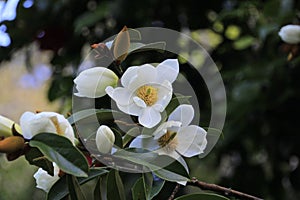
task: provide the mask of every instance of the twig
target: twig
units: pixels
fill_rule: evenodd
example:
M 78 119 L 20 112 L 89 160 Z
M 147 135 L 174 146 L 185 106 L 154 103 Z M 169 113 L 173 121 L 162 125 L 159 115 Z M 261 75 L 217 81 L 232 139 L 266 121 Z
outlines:
M 195 178 L 193 178 L 186 184 L 198 187 L 203 190 L 208 190 L 216 192 L 228 197 L 230 196 L 235 197 L 239 199 L 250 200 L 263 200 L 263 199 L 247 194 L 234 190 L 227 188 L 214 184 L 212 184 L 200 181 Z
M 177 184 L 174 189 L 171 195 L 168 199 L 169 200 L 173 200 L 174 199 L 176 194 L 178 191 L 180 187 L 180 184 Z

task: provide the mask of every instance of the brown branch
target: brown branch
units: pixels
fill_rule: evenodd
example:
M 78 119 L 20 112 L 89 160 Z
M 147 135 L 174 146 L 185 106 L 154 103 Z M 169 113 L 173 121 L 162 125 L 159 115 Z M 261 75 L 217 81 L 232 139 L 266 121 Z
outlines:
M 180 188 L 180 184 L 177 184 L 174 189 L 171 195 L 168 199 L 169 200 L 173 200 L 174 199 L 176 194 Z
M 215 184 L 212 184 L 200 181 L 195 178 L 193 178 L 186 184 L 198 187 L 203 190 L 208 190 L 213 191 L 228 197 L 235 197 L 239 199 L 250 200 L 263 200 L 263 199 L 247 194 L 228 188 L 223 187 Z

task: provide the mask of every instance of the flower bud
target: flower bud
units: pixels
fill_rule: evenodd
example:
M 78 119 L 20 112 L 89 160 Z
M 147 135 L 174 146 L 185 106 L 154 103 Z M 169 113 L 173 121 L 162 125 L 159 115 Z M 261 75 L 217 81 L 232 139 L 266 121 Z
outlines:
M 278 33 L 282 40 L 287 43 L 292 44 L 296 44 L 300 42 L 300 26 L 298 25 L 285 25 L 287 26 L 283 26 L 280 30 L 279 33 Z
M 5 117 L 0 115 L 0 136 L 9 137 L 7 136 L 12 136 L 13 134 L 12 129 L 13 125 L 15 122 Z M 19 133 L 20 128 L 19 125 L 15 124 L 15 128 Z
M 96 136 L 96 143 L 98 151 L 105 154 L 107 153 L 111 153 L 112 148 L 115 141 L 115 137 L 113 132 L 112 131 L 108 126 L 102 125 L 98 128 Z
M 25 141 L 24 141 L 23 137 L 15 136 L 11 136 L 1 140 L 0 141 L 0 153 L 11 153 L 16 152 L 23 149 L 25 145 Z
M 74 83 L 76 84 L 76 88 L 79 92 L 74 94 L 77 96 L 82 97 L 96 98 L 104 96 L 106 93 L 105 91 L 106 87 L 110 86 L 115 87 L 117 84 L 119 79 L 117 75 L 112 71 L 111 70 L 104 67 L 95 67 L 83 71 L 75 78 Z
M 127 56 L 130 45 L 130 37 L 129 32 L 126 26 L 124 26 L 122 30 L 117 35 L 113 44 L 113 53 L 114 57 L 118 63 L 122 62 L 126 57 Z

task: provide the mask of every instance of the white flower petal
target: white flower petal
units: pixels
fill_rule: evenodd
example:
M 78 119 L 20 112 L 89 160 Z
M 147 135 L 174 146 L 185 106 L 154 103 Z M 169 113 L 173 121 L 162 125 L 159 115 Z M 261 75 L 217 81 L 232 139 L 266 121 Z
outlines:
M 29 139 L 30 139 L 34 136 L 39 133 L 46 132 L 56 133 L 56 129 L 54 125 L 49 118 L 45 117 L 42 117 L 31 112 L 26 112 L 24 113 L 23 113 L 20 119 L 20 124 L 24 138 Z
M 177 146 L 176 150 L 182 155 L 186 157 L 191 157 L 203 153 L 207 143 L 206 136 L 206 131 L 202 128 L 198 126 L 192 125 L 189 126 L 180 128 L 177 133 L 178 146 Z
M 41 168 L 37 169 L 39 170 L 32 176 L 36 179 L 36 187 L 42 189 L 46 192 L 49 192 L 50 188 L 54 185 L 55 182 L 59 180 L 59 175 L 58 177 L 59 171 L 59 170 L 58 166 L 54 163 L 53 162 L 54 172 L 54 176 L 49 175 L 47 171 L 46 171 Z
M 178 121 L 182 122 L 182 126 L 188 126 L 193 119 L 194 117 L 194 110 L 192 106 L 193 105 L 183 104 L 181 105 L 179 105 L 169 116 L 168 120 L 173 121 Z
M 133 77 L 128 86 L 128 89 L 134 91 L 138 89 L 140 87 L 144 85 L 149 85 L 156 82 L 157 72 L 156 73 L 156 68 L 149 64 L 145 64 L 141 66 L 140 66 L 137 71 L 137 76 L 135 77 Z
M 178 121 L 169 121 L 162 123 L 154 132 L 154 134 L 153 132 L 154 139 L 158 139 L 166 133 L 168 129 L 172 128 L 173 127 L 176 129 L 174 130 L 178 130 L 182 123 Z
M 137 76 L 137 72 L 139 68 L 139 66 L 134 66 L 130 67 L 126 70 L 122 76 L 121 81 L 122 86 L 124 87 L 128 87 L 128 86 L 133 79 Z
M 136 96 L 134 98 L 133 96 L 133 101 L 134 101 L 136 105 L 142 108 L 146 108 L 147 106 L 145 102 L 140 98 Z
M 84 97 L 95 98 L 104 96 L 106 94 L 105 89 L 108 86 L 113 86 L 115 87 L 118 81 L 118 78 L 116 74 L 112 71 L 106 68 L 102 67 L 95 67 L 82 71 L 74 80 L 75 85 L 76 83 L 76 88 L 78 92 L 74 94 L 77 96 Z
M 161 85 L 157 86 L 158 92 L 158 101 L 153 105 L 156 110 L 160 112 L 162 112 L 167 106 L 171 100 L 172 99 L 172 95 L 173 89 L 171 83 L 168 81 L 164 81 Z
M 124 106 L 117 104 L 118 108 L 123 112 L 130 115 L 137 116 L 141 115 L 142 111 L 143 113 L 143 108 L 142 108 L 138 106 L 134 103 Z
M 144 109 L 142 113 L 139 117 L 138 119 L 140 124 L 146 127 L 147 128 L 151 128 L 158 124 L 160 122 L 161 118 L 161 116 L 159 112 L 154 109 L 150 107 L 148 107 Z
M 152 151 L 154 151 L 160 148 L 157 141 L 153 139 L 153 137 L 146 136 L 142 135 L 141 135 L 137 137 L 130 143 L 129 147 L 134 148 L 139 148 L 146 149 Z
M 133 101 L 131 97 L 133 96 L 133 93 L 126 88 L 120 87 L 115 88 L 115 89 L 110 86 L 108 86 L 105 90 L 108 95 L 118 104 L 122 106 L 129 105 L 133 103 Z
M 164 61 L 157 66 L 157 70 L 158 80 L 162 81 L 167 80 L 172 83 L 175 81 L 178 75 L 179 71 L 179 64 L 177 60 L 178 59 L 168 59 Z

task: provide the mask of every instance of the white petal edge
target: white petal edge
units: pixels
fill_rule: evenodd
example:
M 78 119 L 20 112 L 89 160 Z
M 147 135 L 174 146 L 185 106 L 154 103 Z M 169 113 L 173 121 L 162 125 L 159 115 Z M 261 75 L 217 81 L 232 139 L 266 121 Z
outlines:
M 139 123 L 145 127 L 148 128 L 152 128 L 158 124 L 160 122 L 161 118 L 160 112 L 157 111 L 151 107 L 144 108 L 141 114 L 138 118 Z
M 183 127 L 179 129 L 177 133 L 178 145 L 176 149 L 180 154 L 186 157 L 191 157 L 203 153 L 205 149 L 207 144 L 206 135 L 207 134 L 205 130 L 199 126 L 191 125 L 192 126 Z
M 168 120 L 173 121 L 178 121 L 182 122 L 182 126 L 188 126 L 190 124 L 194 117 L 194 110 L 192 106 L 193 105 L 183 104 L 181 105 L 179 105 L 169 116 Z
M 177 59 L 167 59 L 161 63 L 155 68 L 157 68 L 158 80 L 163 81 L 163 80 L 167 80 L 171 82 L 172 83 L 175 81 L 179 73 L 179 64 Z

